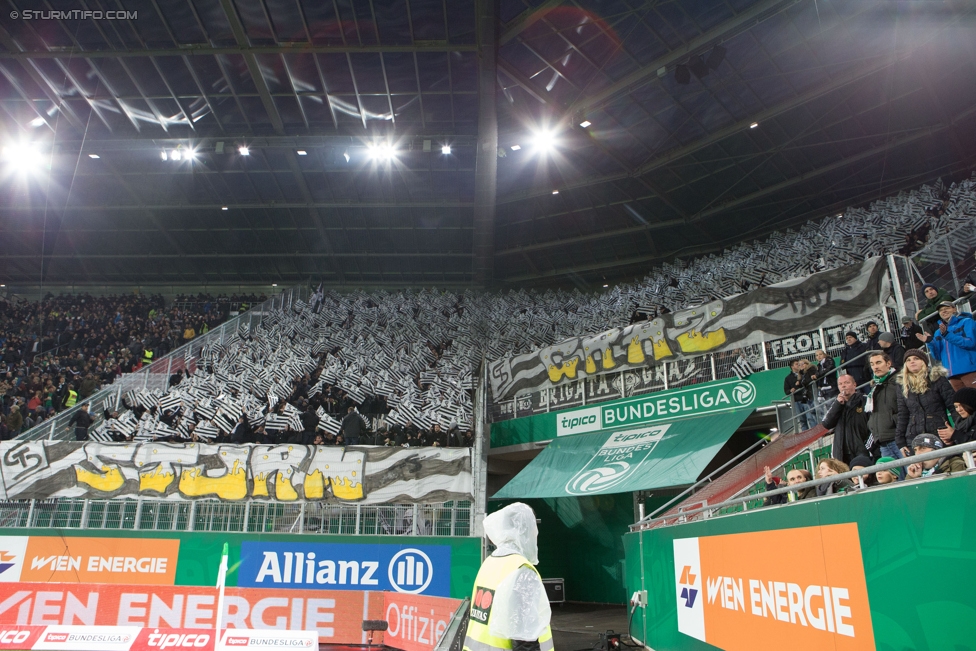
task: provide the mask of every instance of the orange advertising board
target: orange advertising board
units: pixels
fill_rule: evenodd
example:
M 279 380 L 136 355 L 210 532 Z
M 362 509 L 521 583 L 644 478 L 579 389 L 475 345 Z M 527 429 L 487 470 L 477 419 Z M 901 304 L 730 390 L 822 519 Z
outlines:
M 388 623 L 385 639 L 385 645 L 406 651 L 432 651 L 446 632 L 452 618 L 462 601 L 457 599 L 402 593 L 384 592 L 385 608 L 383 617 Z
M 0 626 L 51 626 L 55 625 L 124 626 L 159 628 L 215 629 L 217 590 L 213 587 L 113 585 L 64 585 L 33 583 L 0 583 Z M 362 626 L 364 618 L 383 619 L 385 603 L 381 592 L 239 588 L 227 587 L 225 594 L 223 627 L 232 629 L 318 630 L 321 643 L 342 644 L 362 644 L 366 641 Z M 382 634 L 374 635 L 374 643 L 382 643 Z
M 855 523 L 673 540 L 674 550 L 678 628 L 680 632 L 727 651 L 750 651 L 757 648 L 786 646 L 795 651 L 833 649 L 840 651 L 875 650 L 874 636 L 857 527 Z
M 173 585 L 175 581 L 180 541 L 173 539 L 143 539 L 31 536 L 27 538 L 26 549 L 20 564 L 19 580 L 25 582 L 77 583 L 156 585 Z M 9 542 L 11 537 L 4 537 Z

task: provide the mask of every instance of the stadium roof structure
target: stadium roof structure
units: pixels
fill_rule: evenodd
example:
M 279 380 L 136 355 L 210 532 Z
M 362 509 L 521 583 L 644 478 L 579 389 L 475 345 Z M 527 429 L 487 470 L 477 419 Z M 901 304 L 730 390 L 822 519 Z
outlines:
M 968 174 L 976 158 L 976 3 L 966 0 L 262 0 L 9 0 L 0 28 L 0 172 L 0 282 L 253 284 L 310 280 L 338 286 L 592 286 L 636 276 L 666 258 L 701 254 L 933 180 Z

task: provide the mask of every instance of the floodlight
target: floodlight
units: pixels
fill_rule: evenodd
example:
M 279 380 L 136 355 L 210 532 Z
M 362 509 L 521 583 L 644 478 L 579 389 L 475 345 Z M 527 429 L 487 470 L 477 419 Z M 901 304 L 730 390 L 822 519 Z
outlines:
M 246 146 L 240 146 L 238 149 L 239 154 L 242 156 L 248 156 L 250 153 L 249 148 Z
M 306 156 L 307 154 L 308 153 L 304 150 L 297 150 L 297 155 L 302 156 Z
M 179 149 L 175 149 L 170 152 L 170 160 L 177 161 L 181 160 L 181 153 Z
M 510 147 L 512 151 L 518 151 L 521 149 L 520 145 L 516 144 Z
M 603 284 L 603 288 L 608 288 L 609 285 L 607 284 Z
M 754 122 L 750 124 L 750 129 L 758 128 L 759 124 L 758 122 Z
M 553 149 L 555 145 L 555 135 L 553 132 L 546 130 L 541 130 L 534 135 L 532 142 L 536 150 L 542 153 L 547 153 Z
M 386 143 L 381 144 L 372 144 L 368 145 L 368 149 L 369 155 L 372 160 L 389 161 L 395 157 L 396 151 L 392 144 Z
M 348 163 L 350 160 L 350 156 L 348 152 L 349 151 L 344 151 L 343 154 L 343 156 L 346 162 Z
M 227 211 L 229 210 L 228 206 L 222 206 L 221 209 L 223 211 Z
M 452 153 L 452 150 L 450 145 L 445 145 L 441 147 L 441 153 L 445 155 L 448 155 Z
M 160 154 L 161 160 L 165 161 L 168 160 L 168 156 L 166 152 L 165 151 L 161 151 Z
M 580 122 L 579 126 L 583 128 L 588 128 L 592 123 L 588 120 L 582 120 L 584 121 Z
M 101 157 L 97 154 L 88 154 L 89 158 L 94 159 L 98 159 Z
M 559 194 L 559 190 L 558 189 L 554 189 L 552 192 L 553 195 L 557 195 Z
M 29 143 L 21 143 L 4 147 L 2 151 L 2 158 L 7 162 L 14 165 L 19 172 L 24 173 L 32 171 L 41 166 L 42 162 L 42 155 L 36 148 Z
M 43 126 L 47 123 L 42 117 L 37 117 L 30 121 L 29 126 L 36 128 Z

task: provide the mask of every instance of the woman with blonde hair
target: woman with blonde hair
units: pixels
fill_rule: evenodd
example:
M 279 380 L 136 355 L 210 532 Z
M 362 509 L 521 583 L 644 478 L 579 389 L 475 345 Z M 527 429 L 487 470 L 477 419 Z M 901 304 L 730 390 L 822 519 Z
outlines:
M 947 370 L 939 364 L 931 365 L 928 355 L 920 349 L 906 350 L 904 366 L 898 374 L 897 381 L 900 385 L 905 399 L 899 406 L 897 430 L 897 440 L 912 441 L 919 435 L 925 433 L 934 434 L 947 426 L 950 411 L 953 407 L 954 391 L 947 377 Z M 912 453 L 905 448 L 903 452 L 907 457 Z

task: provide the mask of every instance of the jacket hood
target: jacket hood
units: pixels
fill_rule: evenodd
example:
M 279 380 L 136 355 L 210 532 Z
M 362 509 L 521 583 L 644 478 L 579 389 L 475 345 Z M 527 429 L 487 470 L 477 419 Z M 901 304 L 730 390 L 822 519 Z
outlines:
M 500 556 L 516 553 L 525 557 L 531 564 L 535 565 L 539 564 L 537 543 L 538 531 L 535 514 L 529 506 L 523 503 L 513 503 L 496 512 L 486 516 L 483 523 L 485 534 L 497 548 L 493 555 Z

